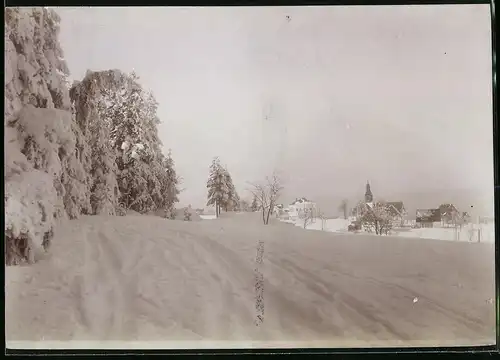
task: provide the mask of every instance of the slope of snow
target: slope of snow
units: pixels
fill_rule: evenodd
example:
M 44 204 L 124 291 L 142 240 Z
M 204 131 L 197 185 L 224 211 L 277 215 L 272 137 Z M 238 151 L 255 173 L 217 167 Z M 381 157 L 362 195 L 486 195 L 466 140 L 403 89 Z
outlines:
M 494 301 L 494 248 L 489 244 L 454 243 L 428 240 L 408 241 L 392 237 L 350 236 L 317 231 L 306 231 L 277 222 L 263 227 L 259 214 L 245 214 L 212 221 L 187 222 L 169 221 L 154 216 L 88 217 L 59 223 L 51 252 L 31 267 L 6 267 L 6 338 L 8 347 L 136 348 L 265 347 L 338 347 L 410 345 L 415 346 L 493 344 L 495 340 Z M 259 240 L 265 244 L 263 264 L 259 268 L 264 277 L 264 323 L 255 326 L 255 258 Z

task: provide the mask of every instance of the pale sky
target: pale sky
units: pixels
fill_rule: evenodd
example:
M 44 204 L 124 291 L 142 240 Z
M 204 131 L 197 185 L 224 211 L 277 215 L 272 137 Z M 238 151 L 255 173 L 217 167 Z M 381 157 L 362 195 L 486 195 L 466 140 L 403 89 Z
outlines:
M 491 23 L 488 5 L 438 5 L 432 6 L 388 6 L 155 8 L 56 8 L 62 19 L 60 40 L 73 79 L 81 80 L 87 70 L 119 69 L 126 72 L 136 70 L 144 87 L 152 90 L 160 105 L 158 115 L 163 122 L 159 131 L 165 150 L 172 149 L 177 171 L 184 179 L 181 205 L 204 206 L 209 166 L 213 157 L 218 155 L 228 168 L 242 197 L 246 197 L 247 182 L 259 180 L 276 169 L 284 174 L 286 190 L 283 201 L 302 196 L 314 199 L 340 197 L 353 194 L 363 195 L 366 181 L 380 194 L 434 192 L 444 189 L 469 189 L 493 196 L 492 94 Z

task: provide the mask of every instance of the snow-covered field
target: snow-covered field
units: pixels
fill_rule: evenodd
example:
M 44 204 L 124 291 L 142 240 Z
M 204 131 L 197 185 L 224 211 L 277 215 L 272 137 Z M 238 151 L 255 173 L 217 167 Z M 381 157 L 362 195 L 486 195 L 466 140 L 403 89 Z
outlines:
M 452 241 L 471 242 L 475 242 L 494 243 L 495 239 L 495 234 L 494 223 L 486 224 L 474 224 L 464 225 L 461 229 L 447 228 L 426 228 L 414 229 L 410 228 L 404 229 L 394 229 L 390 235 L 392 236 L 403 237 L 411 239 L 428 239 Z M 321 230 L 329 232 L 347 233 L 350 221 L 342 219 L 328 219 L 323 223 L 320 219 L 316 219 L 313 223 L 307 224 L 306 230 Z M 304 229 L 304 221 L 299 219 L 295 221 L 288 220 L 282 221 L 291 224 Z M 480 231 L 480 235 L 478 237 L 478 231 Z
M 217 218 L 216 215 L 209 214 L 207 215 L 202 214 L 201 216 L 200 214 L 200 218 L 204 220 L 213 220 Z
M 410 229 L 406 231 L 395 231 L 394 235 L 402 237 L 413 238 L 425 238 L 429 239 L 453 241 L 468 242 L 475 242 L 494 243 L 495 235 L 494 223 L 484 224 L 479 225 L 473 224 L 462 227 L 462 229 L 444 228 L 432 228 Z M 478 237 L 478 230 L 480 230 L 480 240 Z
M 347 220 L 338 218 L 339 219 L 326 219 L 323 223 L 321 219 L 315 219 L 314 222 L 307 224 L 306 229 L 309 230 L 320 230 L 330 232 L 341 232 L 346 233 L 348 226 L 351 223 Z M 295 224 L 296 227 L 304 228 L 304 224 L 303 220 L 298 219 L 295 221 L 288 220 L 283 222 Z
M 59 224 L 51 252 L 31 267 L 6 267 L 6 338 L 8 347 L 92 347 L 174 348 L 297 347 L 417 346 L 494 344 L 494 248 L 491 244 L 461 243 L 428 240 L 408 241 L 394 237 L 354 236 L 317 231 L 308 231 L 274 221 L 268 226 L 261 225 L 259 214 L 241 214 L 211 221 L 189 222 L 167 220 L 150 216 L 88 217 Z M 255 326 L 255 258 L 258 241 L 264 241 L 264 259 L 261 268 L 264 278 L 264 323 Z

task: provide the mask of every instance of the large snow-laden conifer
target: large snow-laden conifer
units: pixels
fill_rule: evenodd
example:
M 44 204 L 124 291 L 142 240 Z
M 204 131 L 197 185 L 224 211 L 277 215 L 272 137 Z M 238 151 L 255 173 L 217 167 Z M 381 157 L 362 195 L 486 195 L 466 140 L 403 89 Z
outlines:
M 224 177 L 223 198 L 222 203 L 224 207 L 225 211 L 233 211 L 237 209 L 239 205 L 239 200 L 240 200 L 235 187 L 231 176 L 226 167 L 223 170 Z
M 5 39 L 4 128 L 6 135 L 4 142 L 6 260 L 9 265 L 25 260 L 32 262 L 37 248 L 48 246 L 53 232 L 53 221 L 66 213 L 72 217 L 77 216 L 80 208 L 84 207 L 87 197 L 85 176 L 75 150 L 75 144 L 82 140 L 71 118 L 69 97 L 66 86 L 68 71 L 57 39 L 60 19 L 54 11 L 44 8 L 7 8 L 5 12 Z
M 70 103 L 66 85 L 69 72 L 62 53 L 58 40 L 60 18 L 54 10 L 43 8 L 6 8 L 5 13 L 5 107 L 4 111 L 8 121 L 13 116 L 26 104 L 30 104 L 36 107 L 51 108 L 56 108 L 70 110 Z
M 93 180 L 92 191 L 93 213 L 110 213 L 120 205 L 121 213 L 132 210 L 142 213 L 159 210 L 166 210 L 177 201 L 177 180 L 173 166 L 173 162 L 169 162 L 162 153 L 157 127 L 160 122 L 156 113 L 158 104 L 152 94 L 144 90 L 138 82 L 139 78 L 136 74 L 126 74 L 117 70 L 99 72 L 89 72 L 83 81 L 73 87 L 71 93 L 75 106 L 76 116 L 84 131 L 90 139 L 93 151 L 88 164 Z M 173 173 L 175 180 L 169 181 Z M 171 184 L 175 190 L 170 191 Z
M 163 195 L 160 200 L 160 208 L 164 209 L 168 212 L 171 212 L 175 210 L 174 205 L 179 201 L 178 196 L 180 192 L 179 186 L 182 179 L 177 175 L 175 168 L 175 163 L 173 159 L 171 150 L 169 150 L 167 156 L 163 158 L 162 163 L 161 174 L 162 172 L 161 181 L 161 191 Z
M 225 172 L 223 167 L 221 166 L 219 157 L 215 157 L 212 161 L 210 168 L 209 178 L 207 182 L 208 196 L 207 206 L 215 206 L 216 212 L 216 216 L 219 216 L 221 208 L 224 204 L 225 194 L 227 194 L 227 189 Z
M 76 121 L 85 139 L 89 146 L 81 148 L 79 152 L 85 171 L 90 174 L 89 183 L 90 190 L 91 214 L 100 215 L 115 215 L 118 206 L 119 192 L 117 180 L 117 166 L 116 161 L 117 151 L 112 147 L 110 121 L 103 109 L 102 103 L 104 94 L 113 94 L 119 91 L 126 79 L 125 74 L 118 70 L 108 70 L 110 71 L 95 72 L 89 71 L 83 80 L 74 84 L 70 91 Z

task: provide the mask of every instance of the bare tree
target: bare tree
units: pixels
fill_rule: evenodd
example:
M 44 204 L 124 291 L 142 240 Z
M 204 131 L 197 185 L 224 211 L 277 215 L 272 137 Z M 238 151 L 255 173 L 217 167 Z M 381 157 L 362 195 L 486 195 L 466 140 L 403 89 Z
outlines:
M 262 212 L 262 219 L 264 224 L 266 225 L 269 223 L 269 219 L 270 215 L 273 211 L 279 197 L 280 193 L 283 188 L 281 185 L 279 177 L 275 174 L 273 174 L 272 177 L 266 177 L 265 183 L 251 183 L 251 188 L 249 190 L 253 195 L 260 207 Z
M 324 231 L 326 225 L 327 219 L 325 215 L 321 210 L 322 209 L 318 209 L 318 217 L 321 221 L 321 230 Z
M 339 206 L 339 211 L 342 211 L 343 213 L 344 219 L 347 219 L 348 217 L 348 203 L 347 199 L 343 199 Z
M 373 204 L 373 207 L 368 208 L 362 215 L 360 219 L 362 225 L 365 230 L 369 232 L 374 232 L 378 235 L 387 235 L 392 228 L 392 217 L 385 204 L 381 203 Z
M 306 208 L 303 213 L 304 227 L 304 229 L 307 229 L 307 226 L 313 223 L 314 223 L 314 214 L 312 209 Z

